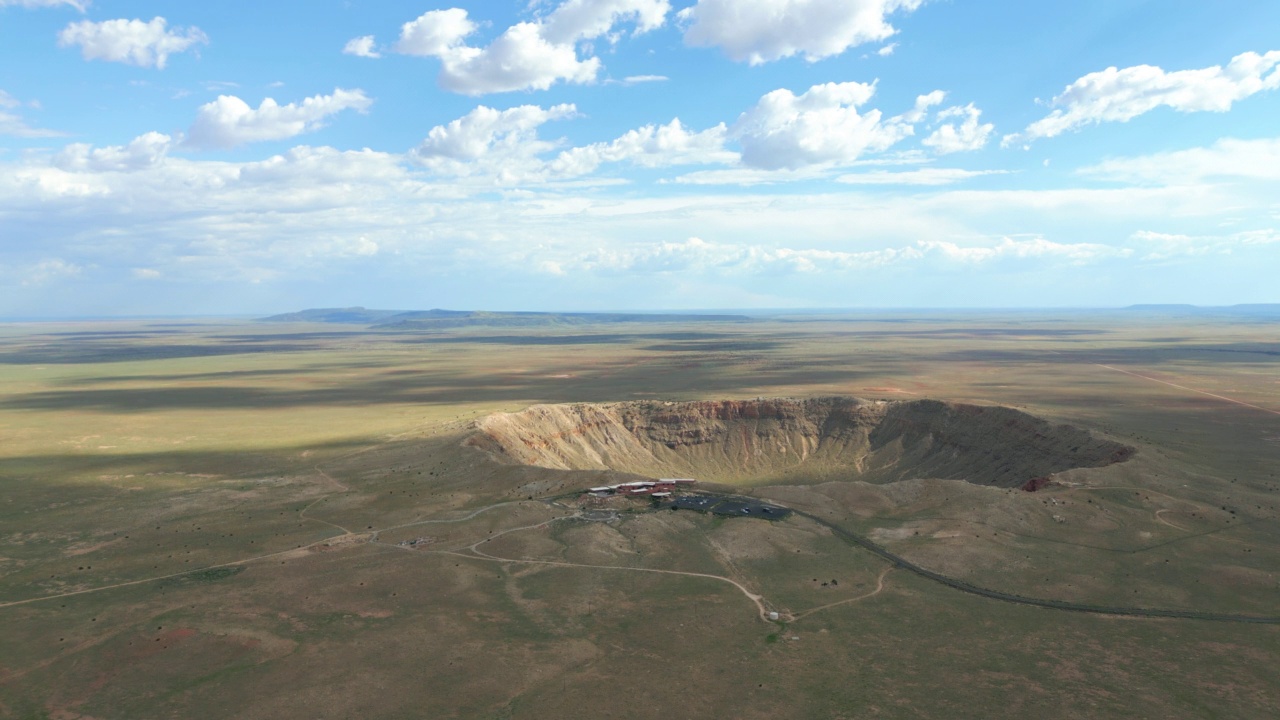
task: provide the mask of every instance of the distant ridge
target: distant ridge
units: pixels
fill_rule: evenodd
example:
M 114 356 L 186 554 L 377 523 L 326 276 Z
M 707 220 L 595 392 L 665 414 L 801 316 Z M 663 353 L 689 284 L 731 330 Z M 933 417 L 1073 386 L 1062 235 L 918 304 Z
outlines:
M 262 322 L 306 322 L 352 324 L 363 324 L 367 325 L 405 312 L 398 310 L 374 310 L 361 307 L 350 307 L 348 308 L 332 308 L 308 309 L 296 312 L 276 315 L 258 319 Z
M 745 315 L 721 314 L 639 313 L 566 313 L 461 311 L 438 309 L 422 311 L 374 310 L 361 307 L 342 308 L 310 309 L 260 318 L 260 322 L 305 322 L 364 325 L 384 329 L 407 330 L 437 330 L 470 327 L 538 327 L 630 323 L 704 322 L 750 322 L 751 318 Z
M 385 330 L 442 330 L 471 327 L 489 327 L 502 328 L 574 326 L 598 324 L 704 322 L 745 323 L 758 319 L 747 315 L 728 313 L 627 313 L 483 311 L 467 311 L 440 309 L 417 311 L 357 308 L 316 308 L 259 318 L 260 322 L 285 323 L 319 323 L 357 325 Z M 1227 318 L 1246 321 L 1280 321 L 1280 303 L 1265 304 L 1240 304 L 1229 306 L 1200 306 L 1189 304 L 1137 304 L 1121 308 L 1081 310 L 1077 312 L 1098 312 L 1137 316 Z M 857 310 L 859 314 L 883 312 L 901 313 L 942 312 L 965 312 L 940 309 L 897 311 L 891 310 L 871 311 Z M 1046 309 L 1047 314 L 1063 310 Z
M 1134 304 L 1121 309 L 1130 311 L 1155 312 L 1177 312 L 1196 311 L 1200 309 L 1198 306 L 1190 304 Z
M 1280 304 L 1240 304 L 1229 306 L 1199 306 L 1188 304 L 1139 304 L 1121 308 L 1121 311 L 1136 313 L 1175 315 L 1250 317 L 1270 319 L 1275 318 L 1280 319 Z

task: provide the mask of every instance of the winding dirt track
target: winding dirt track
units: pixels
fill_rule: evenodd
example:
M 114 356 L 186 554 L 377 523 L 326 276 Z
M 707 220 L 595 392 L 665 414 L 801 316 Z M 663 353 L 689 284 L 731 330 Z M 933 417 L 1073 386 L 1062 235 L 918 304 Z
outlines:
M 467 547 L 474 555 L 449 550 L 433 551 L 425 551 L 434 554 L 445 554 L 472 559 L 483 559 L 505 563 L 512 563 L 600 570 L 615 570 L 707 578 L 727 583 L 734 586 L 756 605 L 760 619 L 769 623 L 768 610 L 763 596 L 752 592 L 743 584 L 728 577 L 703 573 L 624 566 L 599 565 L 539 560 L 506 558 L 490 554 L 479 549 L 480 546 L 507 534 L 546 526 L 557 521 L 578 518 L 578 514 L 555 518 L 537 524 L 508 529 L 490 537 L 485 538 Z
M 553 561 L 528 560 L 504 558 L 477 551 L 479 556 L 450 551 L 435 551 L 439 554 L 447 554 L 474 559 L 483 559 L 506 563 L 514 563 L 602 570 L 613 570 L 707 578 L 731 584 L 756 605 L 761 620 L 769 622 L 767 609 L 763 597 L 752 592 L 742 584 L 728 577 L 708 574 L 682 571 L 616 566 L 581 564 Z
M 1163 509 L 1155 511 L 1155 518 L 1160 522 L 1170 527 L 1172 527 L 1180 531 L 1186 532 L 1190 529 L 1175 524 L 1161 517 L 1161 513 L 1171 512 L 1175 512 L 1169 509 Z
M 128 587 L 169 579 L 181 577 L 209 570 L 243 565 L 261 560 L 297 553 L 342 537 L 356 535 L 345 527 L 323 520 L 307 516 L 306 512 L 319 502 L 331 496 L 325 495 L 314 500 L 299 511 L 299 518 L 323 524 L 341 531 L 343 535 L 330 537 L 301 546 L 289 549 L 173 573 L 81 590 L 0 603 L 0 608 L 4 608 Z M 341 489 L 342 493 L 349 492 L 350 488 L 333 478 L 318 467 L 314 469 L 323 477 Z
M 341 531 L 347 535 L 353 535 L 352 531 L 342 526 L 322 519 L 309 517 L 306 514 L 313 506 L 320 502 L 328 499 L 330 495 L 323 495 L 310 503 L 299 512 L 299 517 L 302 519 L 323 524 Z M 338 487 L 343 494 L 350 492 L 350 488 L 329 475 L 323 470 L 319 466 L 315 466 L 316 472 L 324 478 Z
M 472 519 L 477 516 L 484 513 L 497 508 L 527 502 L 526 500 L 516 500 L 499 503 L 481 508 L 461 517 L 446 519 L 416 520 L 404 524 L 378 529 L 374 534 L 410 527 L 415 527 L 421 525 L 457 523 Z
M 86 594 L 149 583 L 167 579 L 176 578 L 209 570 L 242 565 L 262 560 L 290 554 L 297 554 L 301 551 L 332 541 L 335 537 L 329 537 L 306 545 L 272 553 L 245 558 L 238 560 L 196 568 L 180 572 L 87 589 L 8 602 L 0 603 L 0 608 L 10 607 Z
M 1167 609 L 1093 605 L 1041 598 L 1032 598 L 985 588 L 923 568 L 868 539 L 819 516 L 792 508 L 795 515 L 807 518 L 827 528 L 838 537 L 883 558 L 893 565 L 888 569 L 899 568 L 953 589 L 987 598 L 1021 605 L 1076 612 L 1126 617 L 1181 619 L 1259 624 L 1280 624 L 1280 616 L 1256 616 Z M 509 533 L 540 527 L 561 520 L 578 517 L 576 513 L 532 525 L 509 529 L 468 546 L 471 554 L 454 551 L 425 551 L 434 554 L 446 554 L 489 561 L 602 570 L 613 570 L 707 578 L 731 584 L 755 604 L 761 619 L 768 622 L 768 609 L 763 597 L 732 578 L 704 573 L 623 566 L 592 565 L 553 561 L 504 558 L 483 552 L 478 546 Z M 4 608 L 132 586 L 189 575 L 208 570 L 242 565 L 270 558 L 298 553 L 335 539 L 330 537 L 300 547 L 169 574 L 81 590 L 1 603 L 0 608 Z M 509 501 L 480 508 L 461 518 L 421 521 L 395 527 L 441 522 L 462 522 L 489 510 L 518 501 Z M 797 618 L 833 606 L 871 596 L 867 595 L 807 611 Z M 377 531 L 369 534 L 366 543 L 399 548 L 376 540 Z M 344 537 L 354 535 L 341 526 L 307 517 L 340 530 Z M 321 471 L 322 475 L 348 493 L 348 488 Z M 300 516 L 322 499 L 318 498 L 300 510 Z M 705 495 L 728 496 L 728 494 L 702 490 Z M 884 572 L 876 590 L 871 595 L 882 591 Z M 559 497 L 543 499 L 549 504 Z
M 791 622 L 798 621 L 805 617 L 824 610 L 870 598 L 882 592 L 885 586 L 885 579 L 889 572 L 893 570 L 895 566 L 891 566 L 884 569 L 879 575 L 877 579 L 877 585 L 874 590 L 859 596 L 817 607 L 811 609 L 792 616 Z

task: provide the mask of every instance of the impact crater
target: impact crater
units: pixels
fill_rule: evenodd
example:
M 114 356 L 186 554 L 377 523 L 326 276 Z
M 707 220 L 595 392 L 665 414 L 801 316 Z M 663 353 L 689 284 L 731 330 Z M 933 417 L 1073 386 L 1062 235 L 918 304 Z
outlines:
M 842 397 L 675 402 L 650 401 L 537 405 L 515 413 L 498 413 L 482 419 L 468 442 L 506 462 L 562 470 L 611 470 L 653 477 L 685 476 L 737 485 L 857 480 L 881 484 L 913 478 L 955 479 L 986 486 L 1038 488 L 1052 474 L 1072 469 L 1101 467 L 1128 460 L 1136 452 L 1129 446 L 1095 436 L 1084 428 L 1049 422 L 1013 408 L 926 400 L 889 401 Z

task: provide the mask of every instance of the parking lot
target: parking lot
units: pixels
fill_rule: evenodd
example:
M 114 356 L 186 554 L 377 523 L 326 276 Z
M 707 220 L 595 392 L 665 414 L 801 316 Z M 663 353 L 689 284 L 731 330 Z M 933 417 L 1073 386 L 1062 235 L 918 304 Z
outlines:
M 679 496 L 670 501 L 662 503 L 659 507 L 668 508 L 694 510 L 728 516 L 741 517 L 751 517 L 772 520 L 782 519 L 792 513 L 790 509 L 765 503 L 751 498 L 741 497 L 733 497 L 725 498 L 700 495 Z

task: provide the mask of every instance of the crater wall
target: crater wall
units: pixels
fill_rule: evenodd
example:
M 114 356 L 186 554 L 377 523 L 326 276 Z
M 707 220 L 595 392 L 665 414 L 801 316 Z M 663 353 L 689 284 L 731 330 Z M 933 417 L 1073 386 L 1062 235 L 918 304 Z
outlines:
M 608 469 L 651 476 L 688 476 L 728 483 L 807 482 L 842 479 L 888 482 L 911 478 L 945 478 L 1003 487 L 1018 487 L 1033 479 L 1074 468 L 1099 467 L 1126 460 L 1135 452 L 1129 446 L 1093 436 L 1089 431 L 1071 425 L 1053 424 L 1012 408 L 933 401 L 871 401 L 847 396 L 806 399 L 760 399 L 744 401 L 638 402 L 595 404 L 536 405 L 516 413 L 499 413 L 481 420 L 470 442 L 509 462 L 565 470 Z

